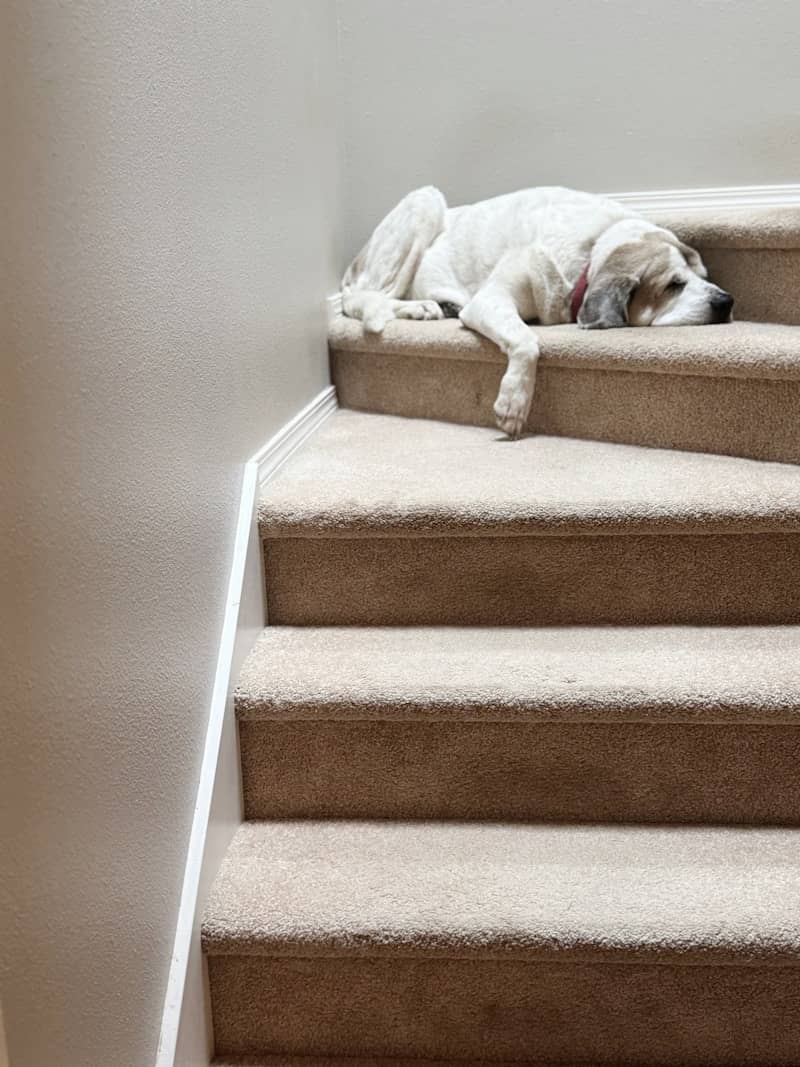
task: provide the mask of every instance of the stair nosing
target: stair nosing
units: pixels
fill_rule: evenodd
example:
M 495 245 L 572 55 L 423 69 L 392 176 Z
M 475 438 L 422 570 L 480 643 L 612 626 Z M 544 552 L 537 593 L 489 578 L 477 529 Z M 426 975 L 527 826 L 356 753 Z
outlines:
M 233 700 L 237 718 L 243 722 L 318 722 L 494 724 L 517 726 L 544 724 L 783 726 L 800 726 L 800 668 L 791 670 L 800 659 L 800 627 L 637 627 L 491 628 L 491 642 L 486 645 L 485 628 L 422 627 L 406 629 L 271 626 L 262 631 L 243 664 Z M 597 672 L 598 657 L 614 664 L 613 676 Z M 754 665 L 731 677 L 732 666 L 742 661 Z M 469 662 L 480 660 L 480 677 L 469 673 Z M 388 665 L 403 662 L 402 677 Z M 765 671 L 769 671 L 770 685 L 760 682 Z
M 738 967 L 800 967 L 800 936 L 792 917 L 800 889 L 797 855 L 800 829 L 550 826 L 509 827 L 505 824 L 348 820 L 250 822 L 239 829 L 215 883 L 202 924 L 203 950 L 208 956 L 290 958 L 516 960 L 539 963 Z M 437 858 L 432 872 L 422 860 L 432 852 Z M 661 901 L 652 893 L 656 885 L 665 895 Z M 253 911 L 253 892 L 261 898 Z
M 692 331 L 691 355 L 665 356 L 658 354 L 658 345 L 671 341 L 670 328 L 642 330 L 586 331 L 570 325 L 535 326 L 541 352 L 539 366 L 575 370 L 638 373 L 692 377 L 795 382 L 800 381 L 800 326 L 777 323 L 733 323 L 733 331 L 708 335 L 704 330 L 727 331 L 725 326 L 680 328 Z M 452 320 L 425 322 L 391 321 L 381 335 L 365 334 L 360 322 L 339 314 L 329 324 L 328 344 L 333 355 L 364 354 L 380 357 L 406 357 L 503 366 L 507 359 L 492 342 Z M 794 362 L 751 358 L 741 360 L 720 358 L 718 350 L 707 355 L 707 341 L 728 337 L 733 351 L 742 346 L 752 351 L 753 339 L 735 332 L 738 327 L 753 329 L 766 340 L 780 338 L 792 355 L 798 353 Z M 612 353 L 607 350 L 611 333 L 622 348 L 622 353 Z M 647 348 L 656 341 L 656 352 Z M 578 352 L 569 347 L 576 343 Z

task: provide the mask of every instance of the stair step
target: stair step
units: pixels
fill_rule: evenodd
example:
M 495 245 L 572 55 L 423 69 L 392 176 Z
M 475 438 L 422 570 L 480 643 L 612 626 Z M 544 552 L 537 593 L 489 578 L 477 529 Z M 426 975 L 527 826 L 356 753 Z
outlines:
M 800 436 L 795 429 L 800 402 L 800 328 L 771 324 L 738 322 L 723 326 L 587 331 L 572 325 L 536 327 L 542 353 L 529 430 L 545 434 L 732 455 L 784 462 L 800 462 Z M 341 404 L 344 408 L 494 427 L 493 405 L 507 360 L 495 345 L 452 320 L 429 322 L 391 322 L 381 336 L 364 334 L 360 322 L 340 316 L 333 320 L 329 336 L 333 377 Z
M 203 926 L 218 1054 L 344 1055 L 666 1064 L 796 1064 L 800 1059 L 800 928 L 800 831 L 709 828 L 576 827 L 466 823 L 302 822 L 247 823 L 238 831 L 210 894 Z
M 258 516 L 264 542 L 269 622 L 280 625 L 532 625 L 679 623 L 784 623 L 800 621 L 800 594 L 795 579 L 800 563 L 800 467 L 734 458 L 547 437 L 508 442 L 484 428 L 339 411 L 266 487 Z
M 373 628 L 269 628 L 261 635 L 241 671 L 236 697 L 246 818 L 306 818 L 488 819 L 565 821 L 800 824 L 797 760 L 800 749 L 800 627 L 726 628 Z
M 705 250 L 712 248 L 722 248 L 740 250 L 800 250 L 800 207 L 774 205 L 745 207 L 711 207 L 676 210 L 650 210 L 644 213 L 655 222 L 672 230 L 683 240 Z

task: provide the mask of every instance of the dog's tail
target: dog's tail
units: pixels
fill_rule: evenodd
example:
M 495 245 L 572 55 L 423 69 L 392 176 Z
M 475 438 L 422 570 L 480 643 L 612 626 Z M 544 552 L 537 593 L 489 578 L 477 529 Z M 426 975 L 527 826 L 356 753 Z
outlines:
M 346 288 L 342 289 L 342 311 L 345 316 L 362 320 L 364 332 L 375 333 L 381 333 L 388 322 L 395 317 L 395 308 L 396 300 L 381 292 Z
M 422 257 L 444 228 L 447 206 L 443 194 L 431 185 L 408 194 L 377 227 L 367 243 L 350 265 L 342 280 L 342 310 L 346 316 L 361 319 L 366 332 L 380 333 L 394 316 L 398 302 L 407 298 Z

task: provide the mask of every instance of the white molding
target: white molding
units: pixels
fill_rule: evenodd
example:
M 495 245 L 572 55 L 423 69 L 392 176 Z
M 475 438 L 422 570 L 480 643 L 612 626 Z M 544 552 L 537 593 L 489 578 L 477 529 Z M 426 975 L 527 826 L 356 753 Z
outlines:
M 319 427 L 337 408 L 336 387 L 332 385 L 323 390 L 264 445 L 250 460 L 258 467 L 258 484 L 262 486 Z
M 335 387 L 326 387 L 244 464 L 231 567 L 199 780 L 197 788 L 156 1057 L 156 1067 L 174 1067 L 179 1046 L 184 1045 L 192 1051 L 181 1059 L 185 1063 L 207 1063 L 208 1019 L 203 958 L 200 948 L 200 913 L 206 893 L 234 829 L 242 817 L 238 754 L 233 708 L 233 691 L 240 666 L 266 616 L 261 557 L 256 519 L 259 490 L 337 408 Z M 216 825 L 209 831 L 217 807 Z
M 232 560 L 203 754 L 192 820 L 170 968 L 168 977 L 156 1063 L 157 1067 L 172 1067 L 176 1050 L 190 950 L 192 944 L 212 797 L 217 768 L 217 761 L 231 680 L 231 671 L 250 530 L 256 498 L 258 467 L 251 459 L 244 468 Z
M 604 195 L 643 212 L 697 211 L 722 208 L 784 206 L 800 206 L 800 184 L 784 184 L 780 185 L 768 185 L 626 192 L 611 192 Z

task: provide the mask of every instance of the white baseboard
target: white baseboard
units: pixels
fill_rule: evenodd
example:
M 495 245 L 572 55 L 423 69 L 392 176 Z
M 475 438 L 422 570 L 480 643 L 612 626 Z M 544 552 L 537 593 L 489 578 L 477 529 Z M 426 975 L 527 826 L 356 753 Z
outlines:
M 266 612 L 260 546 L 256 518 L 259 490 L 337 408 L 335 388 L 330 385 L 301 410 L 244 465 L 232 561 L 202 761 L 193 814 L 155 1067 L 207 1067 L 212 1052 L 210 1018 L 200 937 L 201 914 L 206 895 L 231 838 L 242 818 L 239 754 L 232 695 L 240 667 L 264 623 Z
M 251 458 L 250 462 L 255 463 L 258 469 L 258 484 L 263 485 L 318 428 L 337 408 L 336 388 L 332 385 L 323 390 L 276 434 Z
M 604 194 L 637 210 L 644 212 L 700 211 L 726 208 L 784 206 L 800 206 L 800 184 L 785 184 L 781 185 L 767 185 L 631 192 L 613 192 Z

